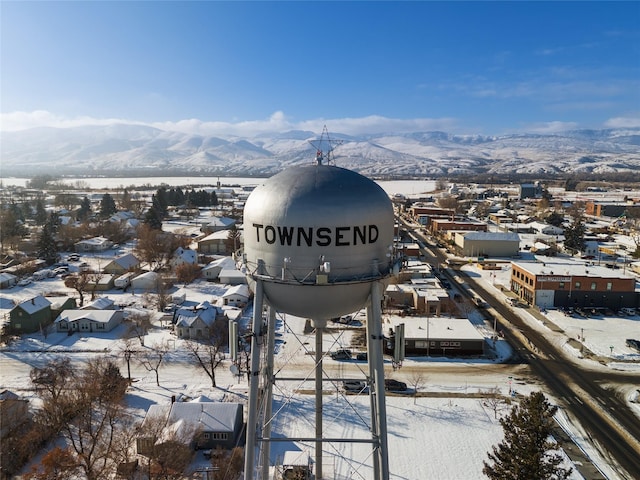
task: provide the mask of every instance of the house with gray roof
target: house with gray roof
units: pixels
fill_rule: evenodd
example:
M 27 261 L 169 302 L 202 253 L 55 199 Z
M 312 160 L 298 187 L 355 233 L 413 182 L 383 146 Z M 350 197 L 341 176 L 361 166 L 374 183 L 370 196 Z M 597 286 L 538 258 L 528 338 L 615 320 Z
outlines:
M 9 315 L 10 319 L 10 325 L 12 330 L 17 333 L 32 333 L 37 331 L 41 328 L 51 323 L 52 316 L 51 309 L 51 302 L 41 295 L 38 295 L 22 302 L 17 305 L 11 310 Z
M 168 405 L 150 405 L 140 430 L 145 431 L 145 423 L 151 423 L 160 420 L 165 424 L 164 430 L 156 438 L 144 437 L 136 439 L 137 453 L 143 455 L 148 454 L 156 446 L 171 438 L 182 438 L 193 434 L 190 444 L 193 449 L 210 449 L 217 448 L 230 449 L 242 444 L 243 420 L 243 405 L 239 403 L 203 401 L 193 401 L 191 402 L 174 402 Z
M 133 271 L 139 268 L 140 262 L 133 254 L 129 253 L 116 258 L 111 261 L 103 268 L 103 272 L 116 275 L 120 275 L 126 272 Z
M 123 310 L 64 310 L 56 319 L 54 323 L 58 332 L 78 332 L 93 333 L 91 332 L 104 333 L 109 332 L 122 323 L 123 317 Z
M 175 330 L 179 338 L 198 339 L 205 339 L 210 337 L 213 332 L 215 323 L 222 320 L 227 321 L 226 315 L 222 309 L 205 301 L 193 307 L 185 307 L 178 309 L 175 315 Z

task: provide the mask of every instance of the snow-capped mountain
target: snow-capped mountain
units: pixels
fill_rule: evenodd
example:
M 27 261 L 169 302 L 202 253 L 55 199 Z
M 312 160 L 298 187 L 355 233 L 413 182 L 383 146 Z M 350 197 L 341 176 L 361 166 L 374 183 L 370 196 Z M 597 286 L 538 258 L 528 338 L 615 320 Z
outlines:
M 147 172 L 156 175 L 168 174 L 269 175 L 291 165 L 313 162 L 319 135 L 312 132 L 298 131 L 260 135 L 252 138 L 206 136 L 167 131 L 147 126 L 118 124 L 106 126 L 90 126 L 70 128 L 42 128 L 13 132 L 1 132 L 0 162 L 3 175 L 18 175 L 46 173 L 65 174 L 122 174 L 135 175 Z M 335 141 L 333 153 L 336 165 L 370 175 L 435 175 L 476 172 L 534 174 L 572 172 L 640 172 L 640 129 L 571 130 L 560 134 L 519 134 L 499 136 L 453 135 L 442 132 L 423 132 L 352 136 L 331 132 L 331 139 Z

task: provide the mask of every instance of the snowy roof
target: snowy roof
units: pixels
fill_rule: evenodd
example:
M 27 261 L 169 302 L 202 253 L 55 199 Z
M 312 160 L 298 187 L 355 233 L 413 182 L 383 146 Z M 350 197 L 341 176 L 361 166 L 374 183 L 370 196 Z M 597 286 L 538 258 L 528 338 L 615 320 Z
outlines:
M 0 273 L 0 282 L 5 281 L 12 281 L 16 279 L 17 278 L 16 276 L 9 273 L 3 272 L 4 273 Z
M 239 284 L 231 287 L 223 294 L 223 298 L 228 297 L 234 295 L 240 295 L 245 297 L 248 299 L 250 296 L 250 291 L 248 285 L 244 284 Z
M 395 326 L 404 322 L 405 328 L 405 338 L 426 338 L 428 334 L 431 339 L 483 340 L 484 338 L 468 319 L 441 317 L 411 317 L 389 316 L 389 323 Z
M 84 319 L 99 323 L 107 323 L 119 312 L 114 310 L 65 310 L 56 318 L 55 323 L 59 323 L 64 321 L 69 322 L 79 321 Z
M 209 326 L 213 324 L 217 317 L 220 311 L 216 306 L 212 306 L 207 300 L 193 307 L 178 309 L 176 315 L 176 324 L 179 326 L 190 326 L 199 318 Z
M 119 257 L 112 261 L 121 267 L 125 270 L 139 265 L 139 261 L 133 254 L 129 253 Z
M 102 310 L 111 309 L 115 302 L 108 297 L 100 297 L 80 308 L 83 310 Z
M 464 236 L 465 240 L 500 241 L 508 241 L 519 242 L 520 240 L 519 235 L 514 232 L 462 232 L 459 234 Z
M 589 265 L 585 263 L 554 260 L 553 262 L 548 261 L 540 262 L 512 262 L 512 264 L 534 275 L 552 275 L 583 276 L 597 278 L 610 278 L 625 279 L 634 278 L 632 274 L 627 273 L 620 269 L 611 269 L 604 266 L 596 265 Z
M 51 302 L 44 297 L 40 295 L 32 298 L 24 301 L 18 304 L 16 308 L 20 308 L 30 315 L 51 306 Z
M 241 403 L 219 402 L 208 402 L 175 402 L 170 405 L 151 405 L 147 413 L 147 417 L 153 418 L 162 417 L 167 419 L 167 427 L 172 428 L 193 425 L 205 432 L 225 432 L 230 433 L 234 431 L 236 416 L 238 415 L 238 411 L 242 412 L 243 407 Z
M 225 240 L 228 238 L 230 230 L 226 229 L 224 230 L 219 230 L 210 234 L 199 240 L 199 242 L 209 241 L 214 240 Z
M 223 257 L 216 260 L 210 262 L 204 269 L 207 269 L 219 267 L 225 268 L 232 269 L 236 267 L 236 263 L 231 257 L 227 256 L 228 257 Z
M 215 227 L 225 227 L 225 228 L 235 224 L 236 220 L 233 219 L 228 217 L 213 217 L 205 224 L 207 225 Z

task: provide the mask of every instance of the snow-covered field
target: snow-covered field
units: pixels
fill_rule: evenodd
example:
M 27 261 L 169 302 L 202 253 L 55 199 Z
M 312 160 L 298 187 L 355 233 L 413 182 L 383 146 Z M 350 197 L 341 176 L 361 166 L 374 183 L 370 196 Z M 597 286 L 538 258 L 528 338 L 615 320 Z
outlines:
M 438 374 L 439 367 L 469 369 L 470 362 L 453 359 L 406 359 L 402 369 L 393 372 L 391 364 L 385 365 L 387 375 L 410 383 L 410 372 L 423 367 L 426 373 L 419 391 L 443 396 L 387 396 L 387 414 L 390 470 L 392 479 L 414 479 L 431 478 L 461 480 L 482 478 L 482 463 L 491 447 L 502 439 L 502 429 L 492 410 L 481 399 L 464 397 L 460 394 L 478 392 L 495 386 L 505 395 L 512 386 L 502 371 L 491 372 L 500 360 L 478 360 L 470 363 L 482 375 Z M 189 360 L 180 340 L 156 321 L 144 344 L 169 343 L 171 351 L 159 373 L 161 387 L 155 385 L 155 375 L 135 363 L 132 374 L 135 380 L 126 397 L 131 410 L 141 419 L 150 404 L 171 402 L 172 395 L 183 400 L 204 396 L 212 400 L 246 401 L 247 378 L 233 375 L 226 366 L 216 371 L 217 387 L 213 388 L 207 375 Z M 49 333 L 46 338 L 40 333 L 29 335 L 0 352 L 0 390 L 7 388 L 31 398 L 28 370 L 62 353 L 79 362 L 101 352 L 118 357 L 118 339 L 126 328 L 122 326 L 107 334 L 77 334 Z M 598 355 L 612 359 L 608 367 L 640 371 L 640 355 L 624 346 L 624 338 L 640 337 L 640 317 L 586 319 L 567 317 L 555 310 L 545 312 L 549 320 L 564 330 L 562 334 L 548 329 L 526 309 L 514 309 L 536 328 L 544 332 L 572 358 L 579 359 L 581 353 L 566 342 L 580 333 L 586 348 Z M 370 438 L 369 396 L 344 396 L 337 387 L 325 396 L 324 437 Z M 274 433 L 283 436 L 314 436 L 314 396 L 299 392 L 304 385 L 281 381 L 274 392 Z M 275 361 L 276 369 L 291 369 L 312 379 L 313 358 L 306 353 L 313 343 L 312 337 L 304 334 L 304 319 L 284 315 L 279 317 Z M 363 443 L 324 443 L 324 473 L 332 478 L 369 479 L 373 475 L 370 447 Z M 0 315 L 5 318 L 12 303 L 37 294 L 58 293 L 73 294 L 59 279 L 46 279 L 0 292 Z M 615 472 L 591 445 L 579 425 L 573 425 L 560 408 L 557 419 L 609 478 L 618 478 Z M 199 281 L 175 290 L 186 293 L 186 305 L 194 305 L 205 300 L 215 304 L 228 287 L 219 284 Z M 469 265 L 462 267 L 497 295 L 501 294 L 498 285 L 508 285 L 509 271 L 488 272 Z M 145 308 L 147 297 L 139 292 L 112 290 L 99 293 L 131 308 Z M 338 329 L 325 334 L 323 349 L 327 351 L 350 345 L 353 331 Z M 328 371 L 334 370 L 356 376 L 365 375 L 366 363 L 346 362 L 349 368 L 328 358 L 325 363 Z M 272 462 L 286 449 L 301 449 L 313 456 L 313 445 L 273 443 Z M 228 315 L 238 317 L 241 324 L 247 324 L 252 316 L 250 308 L 245 311 L 230 310 Z M 516 386 L 519 393 L 525 394 L 540 388 L 534 383 L 521 382 Z M 82 260 L 94 265 L 105 264 L 105 257 L 83 256 Z M 508 356 L 508 346 L 503 342 L 497 346 L 500 355 Z M 195 464 L 205 465 L 206 461 L 199 455 Z M 571 479 L 584 478 L 575 471 Z M 629 386 L 630 396 L 637 386 Z

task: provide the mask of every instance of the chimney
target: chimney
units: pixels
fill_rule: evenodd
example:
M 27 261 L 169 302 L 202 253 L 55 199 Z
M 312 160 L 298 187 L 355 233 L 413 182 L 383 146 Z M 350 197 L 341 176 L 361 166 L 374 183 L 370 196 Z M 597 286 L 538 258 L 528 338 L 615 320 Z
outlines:
M 33 305 L 35 305 L 35 297 L 31 299 L 32 306 Z

